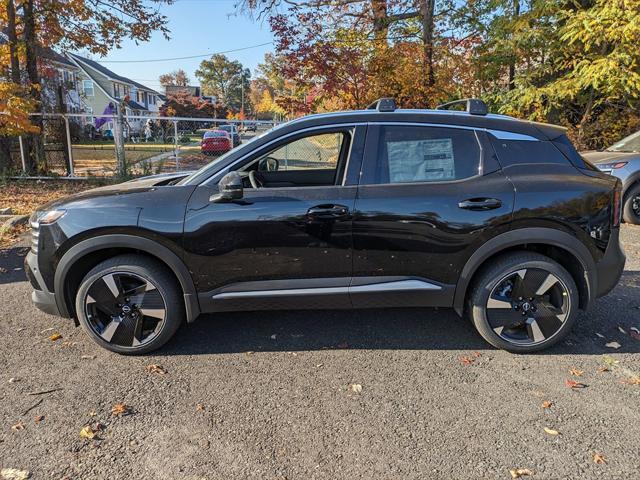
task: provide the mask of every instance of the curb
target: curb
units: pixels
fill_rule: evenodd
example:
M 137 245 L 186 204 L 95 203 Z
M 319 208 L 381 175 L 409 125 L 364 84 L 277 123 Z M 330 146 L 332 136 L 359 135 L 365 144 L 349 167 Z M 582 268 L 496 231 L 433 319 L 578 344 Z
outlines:
M 29 219 L 29 215 L 14 215 L 4 221 L 0 227 L 0 233 L 3 232 L 8 231 L 18 226 L 27 224 Z M 1 216 L 0 220 L 2 220 Z

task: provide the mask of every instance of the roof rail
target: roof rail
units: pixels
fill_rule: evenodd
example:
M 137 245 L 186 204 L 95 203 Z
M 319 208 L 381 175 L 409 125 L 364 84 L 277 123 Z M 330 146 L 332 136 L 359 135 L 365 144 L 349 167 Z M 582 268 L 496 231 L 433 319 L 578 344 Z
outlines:
M 376 110 L 380 112 L 392 112 L 396 110 L 396 104 L 394 98 L 384 97 L 386 98 L 381 98 L 375 101 L 366 107 L 369 110 Z
M 473 98 L 469 98 L 465 99 L 462 99 L 449 102 L 439 105 L 435 108 L 438 110 L 449 110 L 450 107 L 458 105 L 465 105 L 465 109 L 467 113 L 474 115 L 483 115 L 483 116 L 488 114 L 488 108 L 485 102 L 479 99 Z

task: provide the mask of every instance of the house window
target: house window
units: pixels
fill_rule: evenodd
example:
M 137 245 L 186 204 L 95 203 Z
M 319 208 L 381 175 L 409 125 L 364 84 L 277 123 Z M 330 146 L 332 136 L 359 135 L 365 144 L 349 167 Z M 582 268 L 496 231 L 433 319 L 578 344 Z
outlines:
M 114 97 L 116 98 L 120 98 L 120 85 L 118 84 L 114 84 Z
M 93 97 L 94 95 L 94 90 L 93 81 L 91 80 L 83 80 L 82 85 L 85 96 L 89 97 Z

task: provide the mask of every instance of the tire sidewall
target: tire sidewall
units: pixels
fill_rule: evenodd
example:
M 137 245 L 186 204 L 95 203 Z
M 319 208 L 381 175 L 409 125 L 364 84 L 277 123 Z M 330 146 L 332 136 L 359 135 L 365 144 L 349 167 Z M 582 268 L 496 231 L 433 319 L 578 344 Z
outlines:
M 625 196 L 623 207 L 623 219 L 625 223 L 636 225 L 640 225 L 640 216 L 634 212 L 632 206 L 633 202 L 633 198 L 640 195 L 640 184 L 637 184 L 629 190 Z
M 545 349 L 555 344 L 564 338 L 571 329 L 577 317 L 579 305 L 578 291 L 572 276 L 561 266 L 551 259 L 541 260 L 524 260 L 520 262 L 514 262 L 509 266 L 491 271 L 489 279 L 475 291 L 469 307 L 471 311 L 471 317 L 475 327 L 485 340 L 495 347 L 517 353 L 529 353 Z M 570 303 L 569 313 L 558 332 L 549 339 L 534 345 L 519 345 L 507 341 L 494 332 L 489 323 L 486 310 L 487 302 L 492 291 L 504 277 L 525 268 L 538 268 L 553 274 L 563 282 L 568 291 Z
M 143 354 L 158 348 L 168 341 L 179 327 L 181 323 L 180 299 L 177 299 L 175 290 L 160 278 L 154 278 L 153 272 L 141 265 L 128 264 L 114 265 L 102 269 L 102 263 L 89 272 L 80 285 L 76 297 L 76 313 L 79 321 L 83 328 L 92 339 L 103 348 L 120 354 L 135 355 Z M 159 334 L 148 343 L 135 347 L 123 347 L 109 343 L 97 334 L 90 325 L 85 313 L 84 302 L 89 289 L 94 282 L 109 273 L 129 273 L 139 276 L 152 283 L 160 292 L 165 302 L 166 312 L 164 324 Z

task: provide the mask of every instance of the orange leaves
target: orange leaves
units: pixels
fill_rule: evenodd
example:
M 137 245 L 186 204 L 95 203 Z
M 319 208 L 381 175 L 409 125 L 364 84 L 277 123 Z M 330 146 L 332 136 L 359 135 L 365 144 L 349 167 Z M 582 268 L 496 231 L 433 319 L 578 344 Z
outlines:
M 151 364 L 146 367 L 146 371 L 149 373 L 153 373 L 163 375 L 167 373 L 167 371 L 163 366 L 156 364 Z
M 545 409 L 549 409 L 554 405 L 553 402 L 549 401 L 544 401 L 542 404 L 542 408 Z
M 9 82 L 0 82 L 0 112 L 4 112 L 0 117 L 0 135 L 7 136 L 14 136 L 21 135 L 25 133 L 35 133 L 40 132 L 38 128 L 31 124 L 28 114 L 35 110 L 35 102 L 28 97 L 28 92 L 26 88 L 20 85 Z
M 130 407 L 123 403 L 118 403 L 113 406 L 111 412 L 113 416 L 120 416 L 129 415 L 133 413 Z
M 56 341 L 62 338 L 62 335 L 56 332 L 57 333 L 54 333 L 47 338 L 52 341 Z
M 533 475 L 533 471 L 529 469 L 525 468 L 515 468 L 517 469 L 512 469 L 509 471 L 512 479 L 516 479 L 520 478 L 524 476 L 529 476 Z
M 581 370 L 579 370 L 574 367 L 569 370 L 569 373 L 574 376 L 582 376 L 584 372 Z
M 608 463 L 608 462 L 607 458 L 603 455 L 599 453 L 596 452 L 592 457 L 594 462 L 595 463 L 600 465 Z

